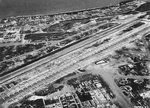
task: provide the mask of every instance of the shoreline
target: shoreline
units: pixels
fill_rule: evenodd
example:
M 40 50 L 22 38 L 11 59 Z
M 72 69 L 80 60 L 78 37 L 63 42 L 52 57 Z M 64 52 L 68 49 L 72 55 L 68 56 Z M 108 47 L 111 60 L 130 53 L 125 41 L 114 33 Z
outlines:
M 35 14 L 21 15 L 11 16 L 7 16 L 3 18 L 0 18 L 1 19 L 8 18 L 17 17 L 15 18 L 24 17 L 37 16 L 45 16 L 43 15 L 47 16 L 51 16 L 65 14 L 69 14 L 78 12 L 89 11 L 99 9 L 104 10 L 102 9 L 106 9 L 112 7 L 119 6 L 119 5 L 122 1 L 118 3 L 113 5 L 109 5 L 102 7 L 98 7 L 83 9 L 79 9 L 68 11 L 64 11 L 63 13 L 63 11 L 58 13 L 56 12 L 48 13 L 48 12 L 44 14 Z M 126 1 L 127 0 L 125 0 L 125 1 Z
M 68 13 L 72 14 L 70 13 L 80 12 L 93 10 L 97 9 L 101 9 L 101 10 L 106 8 L 115 7 L 113 6 L 118 6 L 121 4 L 119 3 L 126 2 L 131 2 L 135 0 L 121 0 L 117 3 L 113 3 L 115 4 L 109 3 L 108 5 L 100 7 L 95 7 L 89 8 L 77 9 L 69 10 L 67 11 L 63 10 L 60 12 L 54 12 L 56 11 L 52 12 L 44 12 L 46 13 L 43 12 L 42 14 L 42 11 L 40 15 L 40 13 L 38 14 L 39 13 L 35 14 L 34 13 L 32 14 L 27 14 L 17 15 L 13 15 L 9 16 L 8 14 L 8 16 L 0 17 L 0 20 L 5 19 L 12 18 L 17 17 L 15 18 L 23 17 L 38 16 L 45 16 L 43 15 L 47 16 L 51 16 L 65 14 L 70 14 Z M 148 2 L 148 0 L 140 0 L 138 1 L 143 1 Z

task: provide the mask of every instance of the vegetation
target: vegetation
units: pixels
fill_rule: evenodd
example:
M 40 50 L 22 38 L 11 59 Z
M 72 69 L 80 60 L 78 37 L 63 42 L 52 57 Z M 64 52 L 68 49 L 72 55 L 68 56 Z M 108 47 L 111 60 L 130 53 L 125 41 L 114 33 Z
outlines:
M 136 11 L 142 12 L 149 11 L 150 9 L 150 2 L 147 2 L 141 5 L 141 6 L 136 9 Z

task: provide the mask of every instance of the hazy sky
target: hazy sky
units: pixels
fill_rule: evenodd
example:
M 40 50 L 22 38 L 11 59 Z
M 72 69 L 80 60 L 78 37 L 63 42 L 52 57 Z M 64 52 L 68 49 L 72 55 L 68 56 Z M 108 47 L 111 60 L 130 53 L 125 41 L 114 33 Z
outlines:
M 54 13 L 68 11 L 82 9 L 88 8 L 101 7 L 108 5 L 115 2 L 124 1 L 122 0 L 0 0 L 0 17 L 21 15 L 34 14 Z

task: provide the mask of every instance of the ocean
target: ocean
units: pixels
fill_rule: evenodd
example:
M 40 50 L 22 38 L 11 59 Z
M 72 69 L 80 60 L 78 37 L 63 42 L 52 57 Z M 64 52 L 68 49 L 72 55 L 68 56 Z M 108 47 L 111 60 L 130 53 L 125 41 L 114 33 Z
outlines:
M 104 7 L 110 5 L 118 4 L 120 1 L 124 1 L 122 0 L 0 0 L 0 18 L 2 18 L 10 16 L 16 16 L 27 15 L 44 14 L 50 14 L 63 12 L 67 11 L 71 11 L 87 9 L 92 8 L 101 7 L 99 8 Z

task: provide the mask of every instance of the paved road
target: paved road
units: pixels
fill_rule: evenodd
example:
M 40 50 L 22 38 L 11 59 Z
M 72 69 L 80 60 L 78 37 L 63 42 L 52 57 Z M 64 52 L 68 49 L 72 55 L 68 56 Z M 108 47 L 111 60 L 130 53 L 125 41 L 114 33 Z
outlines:
M 111 71 L 116 71 L 116 70 L 109 68 L 106 67 L 101 65 L 99 69 L 99 67 L 97 68 L 92 68 L 91 71 L 92 73 L 96 73 L 101 75 L 102 77 L 107 83 L 113 92 L 116 96 L 117 103 L 118 101 L 123 107 L 124 108 L 133 108 L 133 106 L 130 102 L 130 100 L 126 97 L 124 95 L 120 89 L 116 84 L 114 81 L 114 79 L 119 77 L 124 78 L 130 78 L 139 79 L 144 78 L 149 79 L 150 77 L 150 76 L 126 76 L 120 75 L 114 76 L 113 72 Z M 150 30 L 150 29 L 145 29 L 138 32 L 138 34 L 142 36 L 142 35 Z M 104 54 L 111 52 L 111 49 L 109 49 L 109 50 L 105 52 Z M 115 46 L 112 50 L 118 49 L 117 47 L 119 46 Z M 122 43 L 121 44 L 117 44 L 117 45 L 124 46 L 122 45 L 121 45 Z M 102 57 L 100 56 L 98 57 L 96 58 L 98 58 Z M 124 44 L 125 45 L 128 43 L 125 43 Z M 108 55 L 110 54 L 106 54 Z M 134 41 L 134 38 L 133 39 Z
M 100 74 L 105 81 L 111 89 L 114 94 L 115 94 L 117 102 L 119 102 L 123 107 L 124 108 L 133 108 L 132 104 L 131 104 L 127 98 L 125 97 L 120 89 L 116 84 L 114 81 L 113 74 L 110 73 L 111 70 L 109 70 L 105 68 L 101 67 L 102 68 L 99 68 L 96 70 L 91 71 L 99 74 Z
M 86 32 L 90 32 L 88 31 L 93 30 L 103 25 L 107 24 L 108 23 L 103 23 L 96 26 L 92 27 L 91 28 L 84 31 L 81 31 L 81 32 L 67 37 L 67 38 L 55 41 L 46 41 L 44 42 L 48 42 L 52 43 L 48 46 L 43 47 L 39 49 L 37 49 L 33 51 L 27 53 L 14 57 L 13 57 L 9 59 L 4 60 L 4 61 L 0 61 L 0 63 L 6 62 L 6 61 L 10 61 L 11 59 L 11 61 L 15 59 L 21 57 L 19 58 L 26 56 L 24 55 L 29 55 L 31 53 L 37 52 L 43 49 L 43 50 L 47 48 L 47 47 L 54 46 L 60 42 L 66 40 L 67 39 L 71 39 L 76 36 L 80 36 L 82 34 Z M 30 42 L 32 43 L 25 43 L 28 44 L 32 44 L 35 42 Z M 33 33 L 36 34 L 41 34 L 39 33 Z M 40 43 L 44 43 L 42 42 L 37 42 Z M 22 43 L 19 44 L 22 45 Z M 9 44 L 5 45 L 6 46 Z M 98 31 L 97 33 L 99 33 Z
M 39 85 L 42 85 L 39 87 L 44 86 L 43 84 L 43 80 L 45 84 L 45 82 L 49 83 L 52 82 L 57 79 L 71 72 L 72 71 L 63 72 L 62 74 L 62 71 L 59 71 L 53 75 L 46 77 L 46 79 L 43 79 L 41 82 L 41 80 L 37 82 L 36 83 L 36 84 L 29 89 L 28 88 L 26 92 L 26 90 L 21 92 L 24 94 L 18 93 L 20 94 L 16 97 L 18 98 L 18 96 L 24 96 L 22 95 L 27 93 L 28 95 L 29 92 L 33 92 L 34 90 L 32 89 L 38 89 Z M 117 41 L 113 41 L 112 43 L 107 45 L 107 48 L 103 47 L 105 48 L 101 48 L 101 50 L 99 48 L 99 50 L 95 52 L 90 52 L 92 53 L 88 55 L 90 56 L 94 56 L 91 54 L 97 53 L 101 53 L 99 51 L 108 50 L 108 48 L 113 46 L 114 45 L 118 47 L 121 47 L 119 46 L 118 46 L 118 42 L 120 43 L 126 41 L 124 39 L 131 37 L 132 37 L 132 34 L 130 35 L 126 34 L 124 38 L 124 35 L 123 38 L 117 40 Z M 138 30 L 134 31 L 133 33 L 137 33 Z M 142 30 L 146 28 L 140 28 Z M 74 67 L 74 71 L 76 68 L 77 67 Z M 69 65 L 68 69 L 70 67 Z M 139 32 L 141 32 L 140 30 Z M 81 66 L 80 64 L 79 66 Z M 50 80 L 52 81 L 49 81 Z
M 70 47 L 65 49 L 64 50 L 50 56 L 44 58 L 38 61 L 31 64 L 20 69 L 9 74 L 5 76 L 0 78 L 0 84 L 4 83 L 6 81 L 10 80 L 12 78 L 22 74 L 32 69 L 41 65 L 42 65 L 42 64 L 57 58 L 66 54 L 73 51 L 83 47 L 83 46 L 87 45 L 92 42 L 96 41 L 98 39 L 113 33 L 119 30 L 121 30 L 128 27 L 132 24 L 136 23 L 137 21 L 137 19 L 135 19 L 125 24 L 120 25 L 114 28 L 110 29 L 107 30 L 99 33 L 95 33 L 98 35 L 92 37 L 92 38 L 86 40 Z M 94 35 L 96 34 L 91 34 Z

